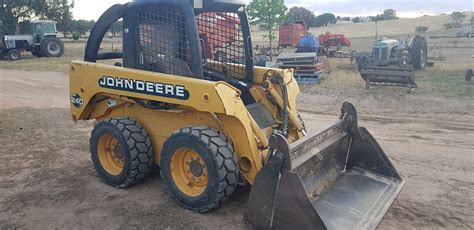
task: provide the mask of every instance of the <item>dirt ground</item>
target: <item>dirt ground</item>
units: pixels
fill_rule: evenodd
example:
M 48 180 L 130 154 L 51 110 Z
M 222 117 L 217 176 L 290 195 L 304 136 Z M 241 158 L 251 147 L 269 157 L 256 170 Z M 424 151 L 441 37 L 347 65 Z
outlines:
M 68 108 L 68 80 L 66 74 L 54 72 L 34 72 L 0 69 L 0 190 L 0 228 L 53 229 L 118 229 L 140 228 L 181 229 L 250 229 L 243 221 L 243 213 L 250 188 L 243 187 L 217 210 L 206 214 L 197 214 L 179 207 L 172 199 L 156 171 L 142 183 L 127 189 L 117 189 L 102 183 L 93 168 L 90 158 L 88 138 L 93 125 L 91 121 L 75 123 L 71 121 Z M 474 229 L 474 179 L 472 171 L 474 162 L 474 114 L 474 101 L 472 95 L 464 97 L 448 97 L 440 95 L 409 94 L 401 90 L 382 91 L 381 87 L 365 93 L 362 84 L 359 88 L 342 92 L 309 90 L 300 95 L 298 104 L 310 130 L 314 131 L 336 119 L 340 104 L 346 100 L 354 102 L 360 113 L 360 125 L 368 128 L 377 139 L 405 180 L 406 185 L 379 225 L 379 229 L 443 228 L 454 229 Z

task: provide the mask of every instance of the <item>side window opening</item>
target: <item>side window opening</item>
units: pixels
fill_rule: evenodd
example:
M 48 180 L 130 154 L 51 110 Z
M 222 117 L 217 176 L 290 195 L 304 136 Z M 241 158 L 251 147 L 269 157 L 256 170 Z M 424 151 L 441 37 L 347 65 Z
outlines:
M 140 11 L 135 15 L 136 28 L 138 32 L 136 37 L 138 46 L 137 50 L 138 54 L 138 67 L 145 70 L 165 73 L 174 75 L 185 76 L 192 76 L 192 72 L 190 68 L 191 58 L 189 50 L 189 41 L 187 36 L 184 16 L 180 10 L 172 7 L 161 7 L 159 8 L 153 8 Z
M 110 26 L 104 36 L 99 48 L 99 54 L 108 53 L 111 55 L 109 58 L 101 60 L 97 60 L 97 63 L 119 66 L 123 66 L 123 57 L 118 57 L 114 58 L 112 54 L 116 54 L 117 55 L 123 53 L 123 23 L 122 18 Z
M 199 36 L 204 45 L 204 52 L 207 59 L 204 70 L 222 73 L 233 78 L 241 79 L 245 78 L 245 57 L 244 42 L 242 30 L 239 17 L 236 13 L 212 12 L 205 12 L 197 15 L 196 20 Z

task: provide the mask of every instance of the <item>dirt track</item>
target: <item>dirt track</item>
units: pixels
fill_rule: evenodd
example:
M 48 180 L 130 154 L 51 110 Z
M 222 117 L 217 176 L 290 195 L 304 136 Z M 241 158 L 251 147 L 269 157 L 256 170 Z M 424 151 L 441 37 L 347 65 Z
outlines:
M 143 227 L 180 229 L 185 228 L 239 229 L 246 228 L 242 215 L 249 189 L 243 188 L 219 209 L 208 214 L 198 214 L 180 208 L 171 199 L 158 174 L 154 172 L 145 182 L 127 189 L 116 189 L 102 183 L 94 171 L 90 160 L 88 139 L 93 122 L 71 122 L 68 108 L 67 75 L 58 73 L 0 70 L 0 160 L 0 228 L 17 227 L 30 229 L 111 228 Z M 377 139 L 407 182 L 405 187 L 380 224 L 379 229 L 431 228 L 474 229 L 474 179 L 472 171 L 474 162 L 474 125 L 473 121 L 474 101 L 469 98 L 465 99 L 417 95 L 408 95 L 391 91 L 381 96 L 377 92 L 367 93 L 362 91 L 337 94 L 322 92 L 312 94 L 304 93 L 298 100 L 308 127 L 313 131 L 335 119 L 341 102 L 347 99 L 354 102 L 361 113 L 361 126 L 366 126 Z

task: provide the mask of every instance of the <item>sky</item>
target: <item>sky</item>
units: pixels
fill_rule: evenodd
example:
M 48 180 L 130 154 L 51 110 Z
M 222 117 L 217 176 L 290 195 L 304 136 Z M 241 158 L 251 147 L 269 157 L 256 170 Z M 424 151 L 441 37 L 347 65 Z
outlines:
M 342 16 L 366 16 L 380 14 L 386 9 L 391 8 L 397 11 L 397 16 L 402 17 L 418 17 L 422 15 L 434 15 L 444 13 L 450 13 L 454 11 L 471 11 L 474 7 L 474 0 L 386 0 L 285 0 L 285 3 L 289 9 L 294 6 L 303 6 L 313 11 L 317 15 L 327 12 Z M 114 4 L 119 4 L 128 2 L 130 0 L 75 0 L 75 6 L 73 9 L 73 17 L 76 19 L 97 20 L 105 10 Z M 249 0 L 244 1 L 249 2 Z

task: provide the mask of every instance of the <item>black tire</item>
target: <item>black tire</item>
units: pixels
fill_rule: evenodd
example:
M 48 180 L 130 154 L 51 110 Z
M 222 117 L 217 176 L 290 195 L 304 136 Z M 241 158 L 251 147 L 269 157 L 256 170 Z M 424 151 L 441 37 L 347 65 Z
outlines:
M 466 73 L 465 77 L 466 81 L 470 81 L 472 79 L 473 71 L 472 69 L 468 69 L 466 72 Z
M 15 49 L 12 49 L 8 51 L 7 55 L 8 59 L 14 61 L 19 60 L 21 56 L 20 57 L 20 53 L 19 51 Z
M 90 140 L 91 148 L 90 147 L 92 161 L 97 172 L 103 181 L 108 184 L 115 187 L 122 188 L 128 187 L 139 182 L 145 178 L 151 170 L 153 162 L 153 154 L 151 141 L 145 129 L 136 121 L 127 117 L 117 117 L 113 118 L 107 119 L 96 124 L 92 132 Z M 101 137 L 111 136 L 110 135 L 116 139 L 122 156 L 123 163 L 123 167 L 121 171 L 118 175 L 113 175 L 106 170 L 99 159 L 99 142 Z M 117 155 L 116 150 L 118 148 L 114 148 L 114 154 Z
M 411 54 L 411 61 L 413 66 L 416 70 L 420 69 L 424 69 L 426 66 L 428 49 L 426 39 L 422 37 L 416 36 L 413 41 L 410 54 Z
M 47 57 L 60 57 L 63 55 L 64 51 L 64 45 L 62 41 L 59 38 L 55 37 L 45 37 L 41 40 L 40 45 L 40 53 Z
M 214 61 L 221 62 L 226 62 L 227 60 L 227 56 L 225 52 L 221 51 L 217 51 L 214 56 Z
M 358 56 L 356 60 L 357 62 L 357 68 L 360 73 L 361 69 L 365 67 L 367 60 L 367 56 L 359 56 L 359 58 Z
M 194 126 L 181 129 L 174 132 L 165 142 L 161 154 L 161 174 L 174 199 L 182 206 L 193 211 L 200 212 L 207 212 L 219 206 L 222 201 L 234 192 L 238 183 L 238 177 L 239 173 L 238 169 L 236 156 L 230 143 L 218 132 L 206 126 Z M 205 163 L 207 175 L 207 183 L 202 193 L 194 196 L 190 196 L 181 190 L 172 175 L 171 167 L 173 155 L 177 154 L 178 150 L 183 148 L 192 150 L 199 155 Z

